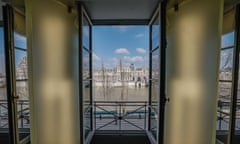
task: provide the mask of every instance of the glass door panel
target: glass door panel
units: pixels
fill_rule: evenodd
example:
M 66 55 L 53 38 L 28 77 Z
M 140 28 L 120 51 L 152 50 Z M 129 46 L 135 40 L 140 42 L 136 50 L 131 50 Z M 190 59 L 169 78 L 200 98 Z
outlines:
M 91 78 L 90 77 L 90 39 L 90 34 L 89 27 L 90 27 L 85 14 L 83 14 L 83 28 L 82 26 L 83 34 L 83 43 L 82 54 L 83 68 L 82 66 L 83 74 L 83 88 L 84 86 L 83 95 L 83 105 L 84 127 L 84 134 L 86 140 L 89 135 L 90 130 L 91 132 L 91 113 L 90 90 L 91 90 L 90 83 Z
M 15 71 L 14 67 L 15 63 L 14 57 L 15 59 L 14 52 L 14 33 L 13 35 L 14 29 L 13 30 L 14 24 L 14 12 L 13 8 L 9 5 L 5 5 L 1 8 L 3 8 L 3 16 L 4 36 L 4 41 L 5 61 L 4 59 L 5 67 L 6 87 L 5 87 L 7 91 L 6 96 L 7 94 L 7 98 L 8 108 L 7 106 L 8 112 L 8 125 L 10 137 L 9 138 L 9 142 L 12 144 L 17 144 L 19 143 L 18 126 L 18 118 L 16 101 L 17 99 L 16 93 L 15 76 Z
M 151 99 L 150 104 L 151 111 L 150 116 L 150 131 L 155 140 L 157 141 L 158 133 L 158 129 L 159 105 L 159 95 L 160 97 L 159 90 L 159 85 L 160 85 L 159 81 L 159 77 L 160 67 L 159 69 L 160 63 L 160 55 L 159 51 L 160 41 L 160 33 L 159 14 L 159 8 L 157 12 L 158 13 L 154 18 L 154 20 L 152 24 L 150 26 L 150 33 L 151 37 L 150 44 L 151 42 L 150 51 L 150 77 L 151 83 L 150 81 L 151 87 L 150 85 L 150 90 L 151 96 L 150 94 Z
M 237 71 L 236 72 L 238 76 L 237 85 L 238 85 L 236 91 L 236 95 L 234 100 L 232 101 L 236 103 L 235 104 L 233 109 L 234 109 L 235 116 L 234 123 L 232 130 L 234 130 L 233 135 L 235 135 L 231 138 L 233 138 L 232 143 L 234 144 L 238 144 L 240 141 L 240 77 L 239 73 L 240 65 L 240 33 L 240 4 L 238 4 L 236 10 L 236 33 L 235 37 L 236 49 L 236 55 L 234 56 L 238 56 L 238 59 L 234 59 L 239 61 L 235 65 L 235 66 L 238 65 Z
M 162 41 L 164 40 L 165 42 L 166 38 L 165 30 L 166 28 L 165 20 L 166 18 L 166 1 L 162 1 L 156 11 L 151 20 L 149 25 L 150 27 L 150 54 L 149 59 L 150 57 L 149 64 L 150 71 L 149 76 L 150 77 L 149 88 L 149 132 L 151 136 L 153 139 L 154 143 L 163 143 L 164 122 L 165 102 L 166 104 L 165 91 L 165 73 L 166 53 L 165 51 L 166 47 L 166 43 Z
M 3 6 L 4 22 L 4 31 L 5 51 L 5 55 L 2 54 L 2 49 L 0 52 L 1 59 L 5 56 L 5 59 L 1 61 L 1 65 L 5 64 L 5 70 L 1 67 L 0 72 L 1 78 L 6 80 L 2 80 L 1 92 L 2 94 L 7 85 L 7 93 L 4 95 L 8 95 L 8 107 L 5 107 L 8 109 L 9 129 L 11 133 L 11 139 L 10 137 L 11 144 L 15 144 L 28 143 L 30 140 L 30 117 L 29 102 L 28 79 L 28 74 L 27 51 L 27 43 L 25 35 L 25 17 L 21 14 L 14 10 L 14 8 L 9 5 Z M 2 103 L 1 106 L 5 106 Z
M 81 111 L 80 115 L 82 115 L 82 119 L 81 121 L 83 124 L 81 128 L 83 132 L 81 134 L 82 139 L 82 143 L 87 143 L 90 141 L 93 130 L 93 123 L 92 117 L 93 119 L 92 113 L 93 115 L 92 109 L 93 111 L 92 104 L 92 63 L 91 65 L 92 59 L 92 52 L 91 37 L 92 27 L 91 22 L 87 14 L 82 5 L 79 5 L 80 25 L 81 25 L 80 36 L 82 40 L 81 39 L 80 48 L 80 70 L 82 74 L 80 77 L 81 81 L 80 82 L 82 86 L 80 93 L 80 103 Z
M 230 124 L 231 118 L 230 120 L 231 114 L 232 93 L 232 88 L 233 82 L 232 77 L 233 71 L 234 51 L 235 47 L 234 42 L 235 37 L 234 39 L 235 32 L 232 32 L 222 35 L 221 41 L 220 58 L 219 74 L 218 93 L 218 104 L 217 113 L 216 132 L 216 136 L 217 140 L 223 142 L 221 143 L 227 144 L 228 142 L 228 136 L 230 132 Z
M 28 68 L 27 53 L 27 49 L 26 45 L 27 41 L 25 36 L 16 32 L 14 32 L 14 45 L 15 73 L 15 78 L 16 92 L 17 100 L 16 104 L 17 110 L 18 130 L 19 134 L 19 139 L 20 143 L 24 141 L 24 139 L 30 138 L 30 116 L 29 97 L 28 78 Z
M 10 138 L 9 129 L 9 122 L 8 115 L 9 117 L 8 110 L 8 106 L 7 89 L 6 72 L 5 68 L 6 68 L 5 56 L 5 52 L 4 47 L 5 47 L 4 42 L 4 31 L 2 26 L 1 24 L 0 31 L 0 142 L 3 143 L 8 144 L 10 143 L 9 138 Z
M 86 139 L 91 131 L 91 109 L 90 94 L 90 83 L 89 81 L 85 81 L 84 84 L 84 127 L 85 137 Z

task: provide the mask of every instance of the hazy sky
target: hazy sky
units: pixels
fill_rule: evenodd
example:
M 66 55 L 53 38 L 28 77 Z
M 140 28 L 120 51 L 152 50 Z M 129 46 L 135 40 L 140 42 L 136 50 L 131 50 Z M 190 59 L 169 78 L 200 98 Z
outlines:
M 94 26 L 93 29 L 93 37 L 94 65 L 97 66 L 101 66 L 103 62 L 106 67 L 112 67 L 118 65 L 121 58 L 123 64 L 128 66 L 132 63 L 136 65 L 137 66 L 146 66 L 148 65 L 149 43 L 149 35 L 148 26 Z

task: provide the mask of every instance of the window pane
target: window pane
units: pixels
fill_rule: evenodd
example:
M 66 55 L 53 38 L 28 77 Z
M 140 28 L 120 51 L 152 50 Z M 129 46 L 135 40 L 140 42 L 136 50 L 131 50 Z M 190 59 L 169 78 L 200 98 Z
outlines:
M 157 125 L 159 117 L 158 116 L 159 112 L 158 109 L 159 111 L 158 105 L 159 107 L 159 74 L 160 68 L 159 66 L 160 50 L 159 46 L 160 42 L 160 29 L 159 20 L 159 16 L 157 16 L 151 27 L 152 29 L 151 33 L 152 37 L 151 41 L 152 43 L 152 50 L 155 50 L 150 52 L 152 52 L 151 62 L 152 64 L 152 70 L 151 68 L 152 75 L 151 94 L 151 104 L 150 123 L 150 131 L 155 139 L 157 139 L 157 133 L 158 129 Z
M 159 61 L 160 49 L 159 48 L 155 50 L 152 54 L 152 79 L 158 79 L 159 77 Z
M 6 76 L 5 65 L 5 58 L 4 41 L 4 34 L 3 29 L 4 28 L 0 27 L 0 142 L 8 144 L 9 143 L 9 139 L 8 120 L 8 113 L 7 96 Z
M 90 56 L 88 51 L 84 49 L 83 50 L 83 80 L 89 79 L 90 75 Z
M 233 62 L 233 53 L 234 49 L 233 48 L 229 49 L 221 50 L 220 64 L 219 77 L 220 80 L 232 80 L 232 76 Z
M 159 42 L 160 38 L 160 28 L 159 21 L 158 17 L 160 16 L 157 16 L 157 19 L 156 19 L 151 27 L 152 27 L 152 49 L 154 49 L 160 46 L 159 45 L 160 40 Z
M 90 94 L 90 81 L 84 81 L 84 126 L 85 136 L 86 138 L 91 130 L 91 109 Z
M 91 130 L 91 114 L 92 108 L 91 110 L 90 93 L 90 80 L 89 82 L 90 76 L 90 26 L 88 22 L 86 17 L 84 15 L 83 20 L 83 27 L 82 25 L 83 36 L 82 41 L 83 39 L 82 57 L 83 61 L 83 81 L 84 86 L 83 91 L 83 101 L 84 101 L 83 105 L 84 112 L 83 116 L 84 126 L 84 135 L 86 139 L 88 135 Z
M 27 44 L 27 40 L 26 37 L 16 32 L 14 32 L 14 46 L 17 47 L 25 49 L 27 49 L 27 45 L 26 47 Z
M 222 40 L 221 47 L 223 48 L 231 46 L 234 46 L 234 38 L 235 32 L 230 32 L 232 33 L 228 33 L 222 36 Z
M 88 22 L 86 18 L 84 16 L 83 21 L 83 47 L 89 49 L 90 47 L 90 27 Z
M 150 115 L 151 119 L 150 118 L 151 125 L 150 126 L 150 130 L 154 138 L 157 139 L 157 115 L 155 111 L 153 110 L 152 110 Z
M 216 131 L 217 139 L 221 141 L 222 143 L 227 144 L 229 132 L 230 116 L 231 103 L 232 95 L 232 77 L 234 56 L 234 32 L 233 32 L 223 35 L 222 36 L 222 42 L 221 47 L 224 48 L 229 47 L 233 47 L 233 48 L 223 49 L 221 49 L 220 61 L 219 72 L 219 79 L 220 81 L 218 87 L 218 101 L 217 116 Z
M 27 52 L 25 51 L 20 50 L 16 49 L 15 50 L 15 58 L 16 74 L 16 79 L 17 81 L 22 80 L 27 80 L 28 78 L 28 73 L 27 58 Z
M 217 138 L 220 140 L 225 144 L 227 143 L 227 136 L 229 132 L 230 116 L 230 111 L 231 93 L 232 83 L 230 82 L 219 82 L 218 95 L 219 93 L 218 100 L 217 117 L 216 129 L 217 131 Z M 223 134 L 224 132 L 224 136 Z
M 152 102 L 152 109 L 153 107 L 158 114 L 158 97 L 159 93 L 158 80 L 152 80 L 152 85 L 151 89 L 152 95 L 151 94 Z
M 151 91 L 152 92 L 151 99 L 152 97 L 151 106 L 152 104 L 150 118 L 151 118 L 150 121 L 150 130 L 152 133 L 155 139 L 157 139 L 157 129 L 158 115 L 159 111 L 158 113 L 158 92 L 159 94 L 158 80 L 152 80 L 152 84 Z
M 28 77 L 28 70 L 27 51 L 23 49 L 27 49 L 26 44 L 26 37 L 15 32 L 14 34 L 15 54 L 15 66 L 16 86 L 16 94 L 19 98 L 17 100 L 17 114 L 19 133 L 19 139 L 20 141 L 28 136 L 30 132 L 30 115 L 29 96 Z M 20 48 L 24 50 L 17 49 Z

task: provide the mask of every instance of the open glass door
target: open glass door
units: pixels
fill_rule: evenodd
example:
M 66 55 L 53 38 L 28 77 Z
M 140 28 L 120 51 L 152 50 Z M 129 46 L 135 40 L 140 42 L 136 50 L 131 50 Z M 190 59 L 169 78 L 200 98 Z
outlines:
M 9 122 L 13 121 L 9 119 L 9 115 L 11 112 L 11 111 L 8 107 L 10 103 L 8 103 L 7 87 L 6 74 L 7 76 L 6 67 L 6 58 L 5 45 L 4 32 L 4 28 L 3 19 L 1 19 L 0 26 L 0 139 L 1 143 L 11 144 L 10 138 L 13 133 L 12 134 L 12 130 L 14 129 L 10 128 Z M 3 18 L 2 9 L 4 7 L 1 7 L 1 15 L 0 17 Z
M 167 98 L 166 100 L 165 93 L 165 81 L 166 51 L 166 38 L 165 29 L 166 25 L 165 24 L 166 4 L 165 0 L 158 5 L 158 6 L 149 24 L 150 28 L 150 39 L 149 68 L 150 70 L 149 77 L 149 126 L 148 133 L 152 142 L 154 143 L 163 144 L 164 120 L 165 105 Z
M 230 134 L 228 138 L 229 139 L 228 142 L 230 144 L 238 144 L 240 140 L 240 96 L 239 92 L 240 88 L 240 78 L 239 74 L 240 62 L 240 5 L 239 3 L 236 7 L 235 18 L 235 38 L 234 63 L 234 67 L 233 86 L 232 94 L 231 115 L 231 121 L 229 126 L 230 130 Z
M 81 143 L 89 143 L 92 137 L 93 133 L 93 115 L 92 100 L 93 102 L 92 93 L 92 39 L 92 24 L 90 19 L 86 11 L 83 6 L 80 3 L 79 8 L 79 26 L 80 24 L 79 31 L 79 42 L 80 50 L 79 48 L 80 60 L 79 62 L 80 81 L 80 127 L 81 139 Z
M 3 6 L 4 22 L 4 35 L 5 47 L 6 81 L 7 92 L 8 104 L 8 118 L 9 124 L 8 124 L 11 140 L 10 138 L 11 143 L 26 143 L 30 141 L 30 134 L 29 136 L 30 131 L 29 104 L 28 78 L 27 49 L 25 31 L 25 16 L 19 12 L 9 5 Z

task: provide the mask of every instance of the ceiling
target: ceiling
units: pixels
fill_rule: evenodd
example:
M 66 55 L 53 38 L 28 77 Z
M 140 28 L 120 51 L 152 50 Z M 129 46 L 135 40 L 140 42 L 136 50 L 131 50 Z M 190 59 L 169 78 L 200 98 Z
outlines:
M 93 21 L 104 21 L 103 23 L 107 23 L 103 20 L 111 21 L 112 20 L 146 20 L 146 21 L 150 19 L 157 5 L 160 0 L 75 0 L 82 2 L 85 6 L 90 16 Z M 240 0 L 224 0 L 224 8 L 227 9 L 231 8 L 234 5 L 238 2 L 240 2 Z M 190 0 L 168 0 L 168 9 L 173 8 L 175 4 L 180 4 L 184 2 L 185 1 L 192 1 Z
M 85 6 L 92 20 L 97 21 L 102 21 L 107 20 L 109 21 L 122 20 L 123 22 L 127 20 L 137 21 L 140 20 L 149 20 L 151 17 L 157 5 L 160 0 L 55 0 L 67 5 L 69 5 L 76 8 L 75 6 L 76 2 L 82 2 Z M 16 7 L 21 10 L 24 11 L 24 0 L 0 0 L 11 3 Z M 238 2 L 240 2 L 240 0 L 225 0 L 224 3 L 225 9 L 227 9 L 231 7 Z M 175 4 L 184 2 L 185 1 L 192 1 L 190 0 L 168 0 L 168 8 L 172 8 Z
M 83 2 L 85 6 L 89 13 L 90 17 L 94 20 L 102 20 L 106 19 L 111 20 L 121 19 L 136 20 L 140 20 L 149 19 L 154 11 L 156 7 L 159 0 L 79 0 L 77 1 Z

